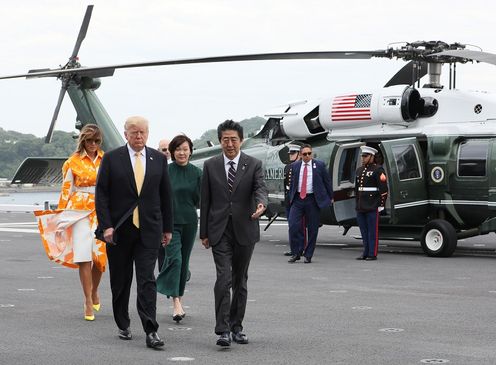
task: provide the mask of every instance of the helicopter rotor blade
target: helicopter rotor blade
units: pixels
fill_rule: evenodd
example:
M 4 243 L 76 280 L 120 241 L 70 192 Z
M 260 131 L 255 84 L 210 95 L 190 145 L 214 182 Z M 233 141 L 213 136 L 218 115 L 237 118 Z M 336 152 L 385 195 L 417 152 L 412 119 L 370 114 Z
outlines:
M 93 8 L 93 5 L 88 5 L 77 39 L 72 53 L 70 59 L 71 60 L 75 59 L 77 57 L 81 44 L 85 37 L 86 36 Z
M 416 77 L 414 83 L 427 74 L 427 62 L 422 61 L 418 62 L 414 61 L 410 61 L 395 74 L 383 87 L 387 87 L 397 85 L 401 85 L 405 84 L 412 85 L 413 78 L 412 77 L 415 68 L 420 64 L 420 70 L 417 70 Z
M 57 69 L 47 71 L 35 72 L 24 74 L 5 76 L 0 76 L 0 79 L 5 79 L 25 77 L 59 77 L 63 75 L 72 73 L 84 76 L 87 74 L 88 76 L 99 77 L 110 76 L 115 69 L 119 69 L 143 67 L 191 64 L 227 62 L 253 61 L 276 60 L 291 60 L 298 59 L 302 60 L 317 59 L 369 59 L 373 57 L 390 57 L 386 51 L 382 50 L 376 51 L 337 51 L 331 52 L 327 51 L 301 52 L 268 53 L 209 57 L 165 60 L 113 65 L 106 66 Z
M 65 85 L 62 85 L 59 95 L 58 101 L 55 109 L 53 114 L 49 129 L 47 135 L 45 139 L 45 143 L 50 143 L 51 141 L 54 130 L 55 124 L 57 120 L 61 105 L 65 95 L 67 88 Z
M 491 64 L 496 65 L 496 55 L 491 53 L 485 52 L 462 49 L 460 50 L 449 50 L 431 54 L 426 57 L 443 57 L 447 56 L 459 59 L 472 60 L 483 62 Z

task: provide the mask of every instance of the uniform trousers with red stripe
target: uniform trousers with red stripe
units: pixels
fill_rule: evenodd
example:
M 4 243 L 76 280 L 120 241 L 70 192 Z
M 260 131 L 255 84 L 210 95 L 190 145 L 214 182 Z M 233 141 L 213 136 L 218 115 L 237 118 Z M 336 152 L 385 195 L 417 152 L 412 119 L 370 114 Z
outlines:
M 358 212 L 356 217 L 360 230 L 362 238 L 364 249 L 363 253 L 363 257 L 373 257 L 377 256 L 378 250 L 378 221 L 379 215 L 377 209 L 376 210 L 367 212 Z

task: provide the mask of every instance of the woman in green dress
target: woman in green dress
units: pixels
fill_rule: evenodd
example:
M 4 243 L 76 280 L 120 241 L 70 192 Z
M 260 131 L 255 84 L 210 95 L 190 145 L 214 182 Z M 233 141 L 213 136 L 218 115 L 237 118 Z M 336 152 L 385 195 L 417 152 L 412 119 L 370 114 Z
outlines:
M 189 163 L 193 148 L 192 140 L 184 135 L 178 135 L 169 143 L 169 150 L 173 161 L 169 166 L 169 175 L 173 193 L 174 213 L 174 229 L 171 242 L 165 248 L 165 260 L 156 281 L 157 285 L 157 291 L 173 299 L 173 319 L 177 322 L 181 321 L 185 315 L 182 305 L 182 301 L 188 274 L 190 256 L 196 237 L 198 221 L 197 208 L 200 198 L 200 191 L 202 171 L 197 167 Z

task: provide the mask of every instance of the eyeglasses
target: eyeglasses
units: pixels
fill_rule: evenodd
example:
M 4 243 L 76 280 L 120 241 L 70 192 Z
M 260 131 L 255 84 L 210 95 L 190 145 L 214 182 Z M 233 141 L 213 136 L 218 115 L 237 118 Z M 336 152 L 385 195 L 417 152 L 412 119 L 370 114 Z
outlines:
M 85 139 L 85 142 L 89 144 L 95 143 L 96 144 L 100 144 L 102 142 L 101 139 L 97 139 L 87 138 L 89 139 Z
M 169 151 L 168 150 L 168 148 L 161 148 L 160 151 L 165 152 Z
M 306 152 L 301 154 L 303 155 L 301 156 L 311 156 L 312 154 L 312 152 Z

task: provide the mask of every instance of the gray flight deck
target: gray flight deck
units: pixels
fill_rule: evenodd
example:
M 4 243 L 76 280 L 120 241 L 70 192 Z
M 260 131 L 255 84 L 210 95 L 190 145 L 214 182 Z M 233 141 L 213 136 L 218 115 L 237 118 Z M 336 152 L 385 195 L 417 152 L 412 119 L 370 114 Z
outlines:
M 496 364 L 496 242 L 494 234 L 463 240 L 454 256 L 442 259 L 425 257 L 417 242 L 381 242 L 379 260 L 368 262 L 354 260 L 360 253 L 360 241 L 355 238 L 357 230 L 353 228 L 345 238 L 338 227 L 325 227 L 321 229 L 313 262 L 289 264 L 283 254 L 287 249 L 287 227 L 284 221 L 277 221 L 262 237 L 255 249 L 249 273 L 249 296 L 244 326 L 250 341 L 248 345 L 233 344 L 228 350 L 215 346 L 213 289 L 215 270 L 210 250 L 204 250 L 198 240 L 191 258 L 191 277 L 184 300 L 186 316 L 179 326 L 172 321 L 170 301 L 160 294 L 158 300 L 159 335 L 167 342 L 162 351 L 145 348 L 145 339 L 136 310 L 134 285 L 130 303 L 131 327 L 134 337 L 132 341 L 119 341 L 112 315 L 108 273 L 104 274 L 100 292 L 102 307 L 94 322 L 83 321 L 83 299 L 77 271 L 62 267 L 48 260 L 43 250 L 32 213 L 0 213 L 0 364 L 166 364 L 180 362 L 203 364 L 382 364 Z

